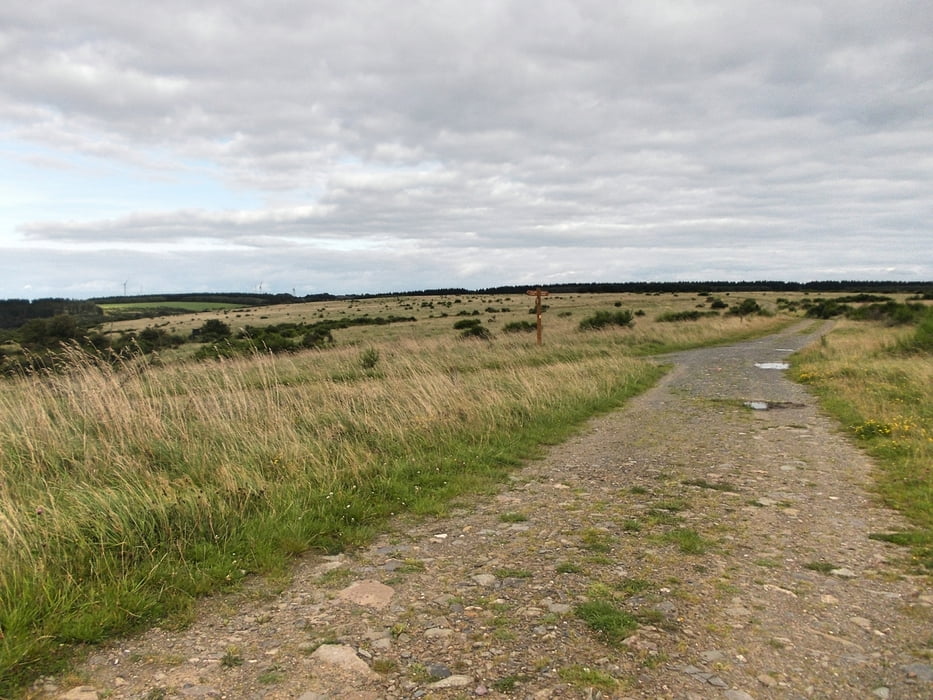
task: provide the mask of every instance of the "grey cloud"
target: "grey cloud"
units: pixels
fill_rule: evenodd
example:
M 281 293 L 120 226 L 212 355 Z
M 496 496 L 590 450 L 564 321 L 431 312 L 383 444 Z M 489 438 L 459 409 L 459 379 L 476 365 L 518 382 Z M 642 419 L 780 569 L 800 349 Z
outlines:
M 172 0 L 159 4 L 38 2 L 0 9 L 0 119 L 17 138 L 133 165 L 153 174 L 196 159 L 214 165 L 230 188 L 270 202 L 265 209 L 233 211 L 181 208 L 63 222 L 51 214 L 17 226 L 27 245 L 60 241 L 76 245 L 191 244 L 242 246 L 275 258 L 270 242 L 294 241 L 300 250 L 318 251 L 321 241 L 366 241 L 395 262 L 394 246 L 417 258 L 409 245 L 429 250 L 446 275 L 480 278 L 453 261 L 472 245 L 486 252 L 488 270 L 510 278 L 513 261 L 492 262 L 539 246 L 527 258 L 554 276 L 590 269 L 593 276 L 647 274 L 655 264 L 610 263 L 608 251 L 632 246 L 671 276 L 742 275 L 744 269 L 787 275 L 841 274 L 836 263 L 802 265 L 797 249 L 867 270 L 848 250 L 853 235 L 897 271 L 909 264 L 894 248 L 915 249 L 931 216 L 933 114 L 933 6 L 915 2 L 618 3 L 599 0 L 400 3 L 355 1 L 186 3 Z M 776 237 L 793 243 L 765 262 L 750 253 L 734 265 L 718 265 L 742 242 Z M 905 275 L 931 270 L 914 262 Z

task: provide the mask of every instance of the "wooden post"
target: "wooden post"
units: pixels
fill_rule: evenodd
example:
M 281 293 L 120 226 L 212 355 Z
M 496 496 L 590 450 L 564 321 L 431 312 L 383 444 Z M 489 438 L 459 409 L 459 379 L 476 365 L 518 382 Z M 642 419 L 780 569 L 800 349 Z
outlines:
M 546 296 L 550 293 L 539 288 L 535 290 L 529 290 L 525 293 L 528 295 L 535 296 L 536 300 L 536 319 L 537 323 L 536 327 L 537 333 L 537 344 L 539 347 L 542 343 L 542 297 Z

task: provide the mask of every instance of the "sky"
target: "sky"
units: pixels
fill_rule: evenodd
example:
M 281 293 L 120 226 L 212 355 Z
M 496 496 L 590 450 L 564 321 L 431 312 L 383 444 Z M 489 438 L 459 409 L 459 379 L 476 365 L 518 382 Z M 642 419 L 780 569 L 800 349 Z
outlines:
M 0 298 L 87 297 L 167 292 L 372 293 L 458 287 L 584 282 L 737 280 L 933 280 L 933 4 L 927 0 L 694 0 L 145 0 L 32 0 L 0 3 Z

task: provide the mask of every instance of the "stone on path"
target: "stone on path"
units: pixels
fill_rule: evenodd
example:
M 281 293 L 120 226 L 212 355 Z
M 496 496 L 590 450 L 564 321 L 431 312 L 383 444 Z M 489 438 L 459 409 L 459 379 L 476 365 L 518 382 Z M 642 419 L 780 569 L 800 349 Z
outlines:
M 465 687 L 472 684 L 473 680 L 472 677 L 463 675 L 451 675 L 427 686 L 433 689 L 452 688 Z
M 59 700 L 98 700 L 99 696 L 97 690 L 90 686 L 79 686 L 59 696 Z
M 933 681 L 933 665 L 918 662 L 902 666 L 903 670 L 907 672 L 908 676 L 914 678 L 925 681 Z
M 830 571 L 830 574 L 842 578 L 856 578 L 857 574 L 850 569 L 846 568 L 838 568 Z
M 357 656 L 356 652 L 351 646 L 334 644 L 325 644 L 320 647 L 309 657 L 318 664 L 329 666 L 365 679 L 379 677 L 368 664 Z
M 761 684 L 767 687 L 773 687 L 777 684 L 777 680 L 771 676 L 763 673 L 764 674 L 759 674 L 756 678 Z
M 753 696 L 744 691 L 738 690 L 727 690 L 723 695 L 726 700 L 754 700 Z
M 338 594 L 338 598 L 364 606 L 379 609 L 386 608 L 395 592 L 391 587 L 374 580 L 362 580 L 353 583 Z
M 707 683 L 715 687 L 724 688 L 728 687 L 727 683 L 721 678 L 715 674 L 698 667 L 691 665 L 675 665 L 674 668 L 690 676 L 696 680 L 702 682 Z

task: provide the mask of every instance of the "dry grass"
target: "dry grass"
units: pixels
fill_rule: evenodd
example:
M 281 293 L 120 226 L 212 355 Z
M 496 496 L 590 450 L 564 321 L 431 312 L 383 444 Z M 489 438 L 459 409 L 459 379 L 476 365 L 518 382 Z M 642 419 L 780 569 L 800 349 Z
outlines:
M 798 379 L 812 386 L 821 396 L 824 404 L 843 424 L 860 444 L 878 460 L 880 467 L 876 476 L 877 489 L 889 504 L 904 512 L 916 527 L 915 532 L 889 537 L 894 541 L 915 545 L 915 554 L 918 564 L 933 570 L 933 359 L 929 354 L 905 353 L 899 349 L 899 344 L 914 332 L 914 327 L 901 328 L 866 322 L 840 321 L 824 342 L 809 349 L 796 359 L 794 369 Z
M 687 324 L 655 324 L 654 312 L 697 304 L 699 300 L 650 297 L 623 299 L 579 295 L 549 298 L 544 347 L 534 347 L 534 336 L 496 333 L 492 342 L 458 340 L 451 326 L 457 317 L 439 312 L 479 309 L 492 329 L 510 319 L 528 319 L 529 299 L 434 300 L 434 308 L 420 306 L 426 299 L 330 303 L 313 308 L 262 309 L 263 323 L 317 319 L 328 314 L 381 315 L 415 312 L 418 323 L 340 330 L 336 349 L 275 356 L 263 354 L 220 362 L 160 364 L 138 357 L 118 366 L 99 364 L 76 352 L 63 373 L 9 380 L 0 396 L 0 452 L 3 456 L 0 512 L 0 696 L 59 658 L 60 643 L 93 641 L 184 609 L 192 597 L 238 581 L 247 572 L 280 568 L 288 556 L 311 547 L 334 550 L 365 539 L 393 511 L 439 512 L 456 493 L 485 489 L 543 443 L 558 441 L 590 414 L 611 408 L 656 379 L 659 368 L 631 356 L 648 348 L 674 348 L 761 333 L 787 321 L 780 318 L 722 318 Z M 633 329 L 582 334 L 574 330 L 582 317 L 595 308 L 614 308 L 615 302 L 646 311 Z M 379 353 L 375 368 L 360 361 L 362 349 Z M 187 322 L 174 317 L 167 323 L 200 325 L 209 315 L 200 313 Z M 260 325 L 251 311 L 243 320 Z M 485 311 L 511 305 L 512 311 Z
M 506 324 L 513 321 L 534 321 L 532 297 L 521 295 L 495 295 L 467 294 L 428 297 L 389 297 L 317 302 L 185 314 L 157 319 L 142 319 L 105 324 L 103 330 L 107 332 L 139 331 L 155 324 L 171 333 L 186 336 L 209 319 L 220 319 L 230 326 L 235 333 L 244 327 L 303 322 L 308 323 L 361 316 L 397 316 L 414 317 L 417 322 L 378 327 L 354 327 L 333 331 L 339 345 L 375 342 L 421 341 L 427 338 L 453 337 L 452 324 L 462 317 L 479 318 L 494 334 L 499 335 Z M 654 319 L 664 312 L 688 310 L 707 306 L 709 298 L 688 294 L 554 294 L 543 299 L 548 308 L 544 316 L 545 342 L 566 343 L 568 338 L 573 338 L 580 320 L 598 310 L 626 309 L 644 312 L 636 318 L 633 333 L 626 343 L 644 348 L 646 340 L 656 343 L 669 341 L 686 346 L 712 338 L 719 334 L 731 334 L 744 328 L 754 333 L 768 319 L 727 317 L 680 324 L 656 323 Z M 754 293 L 754 297 L 768 310 L 776 310 L 775 299 L 781 296 L 793 299 L 794 294 Z M 739 303 L 745 295 L 721 295 L 728 304 Z

